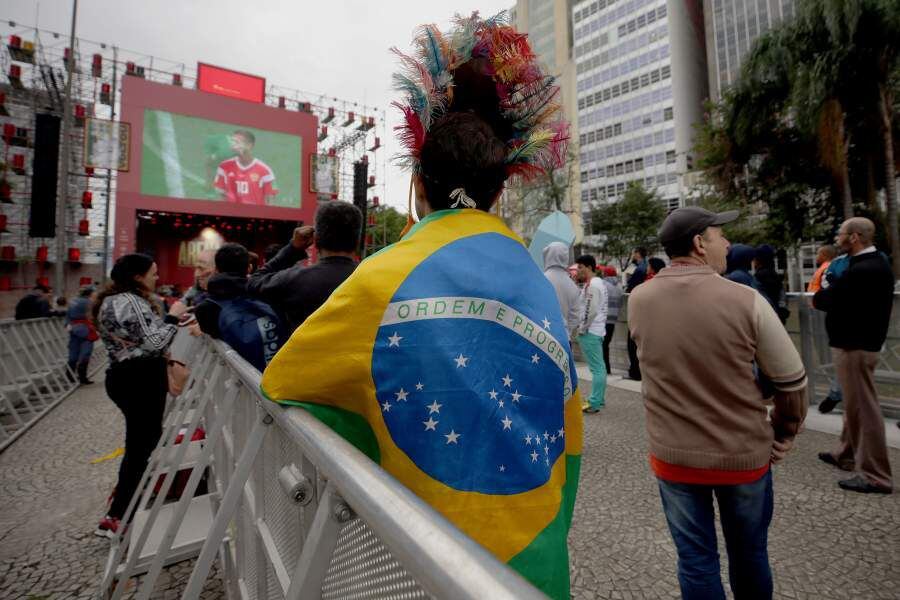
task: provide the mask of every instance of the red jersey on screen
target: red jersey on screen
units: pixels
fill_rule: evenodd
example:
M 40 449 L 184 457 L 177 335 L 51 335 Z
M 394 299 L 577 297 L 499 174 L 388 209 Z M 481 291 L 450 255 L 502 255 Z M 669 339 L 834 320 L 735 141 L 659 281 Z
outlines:
M 236 157 L 221 162 L 217 170 L 214 187 L 223 193 L 227 201 L 243 204 L 260 205 L 267 205 L 266 198 L 275 196 L 278 192 L 273 171 L 264 163 L 255 158 L 247 167 L 241 165 Z

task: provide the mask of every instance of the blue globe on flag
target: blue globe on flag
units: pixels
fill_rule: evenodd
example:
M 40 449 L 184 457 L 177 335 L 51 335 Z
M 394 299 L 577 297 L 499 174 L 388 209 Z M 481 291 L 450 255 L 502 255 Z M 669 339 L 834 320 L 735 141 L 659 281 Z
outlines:
M 521 245 L 507 236 L 490 233 L 464 238 L 446 245 L 418 265 L 395 292 L 379 327 L 373 351 L 372 368 L 378 406 L 393 441 L 424 473 L 456 490 L 496 494 L 518 494 L 546 484 L 554 464 L 565 451 L 564 404 L 573 393 L 575 377 L 567 335 L 554 290 Z M 522 280 L 539 283 L 531 289 L 521 289 Z

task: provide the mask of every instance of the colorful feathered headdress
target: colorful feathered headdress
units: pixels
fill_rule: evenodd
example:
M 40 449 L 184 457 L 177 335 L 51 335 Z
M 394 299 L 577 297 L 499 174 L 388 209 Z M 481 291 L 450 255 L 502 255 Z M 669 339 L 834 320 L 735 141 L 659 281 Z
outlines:
M 479 58 L 486 59 L 488 75 L 493 79 L 500 105 L 499 113 L 510 136 L 506 139 L 507 153 L 506 161 L 508 175 L 520 175 L 527 180 L 539 173 L 558 168 L 564 163 L 568 137 L 568 125 L 560 118 L 558 101 L 559 89 L 553 76 L 544 73 L 529 45 L 527 37 L 506 24 L 506 14 L 502 13 L 489 19 L 481 19 L 476 11 L 469 17 L 455 16 L 453 31 L 444 34 L 434 25 L 421 26 L 416 32 L 412 57 L 392 48 L 402 62 L 402 71 L 393 75 L 394 87 L 405 95 L 404 101 L 393 104 L 403 112 L 404 122 L 396 128 L 405 151 L 399 157 L 401 163 L 415 170 L 419 167 L 420 153 L 432 123 L 452 108 L 454 92 L 454 71 L 468 61 Z

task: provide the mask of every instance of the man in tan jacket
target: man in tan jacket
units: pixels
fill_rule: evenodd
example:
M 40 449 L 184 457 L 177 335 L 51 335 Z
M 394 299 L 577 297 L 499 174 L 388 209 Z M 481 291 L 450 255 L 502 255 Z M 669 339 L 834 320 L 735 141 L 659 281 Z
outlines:
M 789 450 L 806 414 L 806 376 L 800 357 L 770 304 L 755 290 L 723 278 L 729 244 L 720 227 L 738 217 L 736 211 L 718 214 L 696 207 L 684 207 L 671 212 L 658 233 L 672 264 L 633 292 L 629 301 L 629 324 L 637 345 L 642 371 L 651 467 L 658 479 L 663 509 L 679 555 L 678 574 L 683 598 L 724 599 L 714 521 L 713 495 L 717 499 L 728 554 L 730 584 L 736 598 L 772 598 L 772 577 L 767 554 L 767 534 L 773 511 L 771 464 L 781 461 Z M 773 381 L 776 391 L 770 420 L 756 379 L 756 368 Z

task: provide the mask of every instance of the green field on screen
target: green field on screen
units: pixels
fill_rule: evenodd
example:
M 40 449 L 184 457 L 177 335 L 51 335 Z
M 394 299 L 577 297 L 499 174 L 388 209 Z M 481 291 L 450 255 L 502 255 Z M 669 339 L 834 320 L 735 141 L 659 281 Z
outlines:
M 301 173 L 302 139 L 298 136 L 171 113 L 165 111 L 146 109 L 144 115 L 141 168 L 141 193 L 156 196 L 217 201 L 223 201 L 223 193 L 214 187 L 217 170 L 222 162 L 236 157 L 230 141 L 235 132 L 240 130 L 249 131 L 255 138 L 251 153 L 255 159 L 270 169 L 275 178 L 273 189 L 278 191 L 264 200 L 267 205 L 280 207 L 301 208 Z

